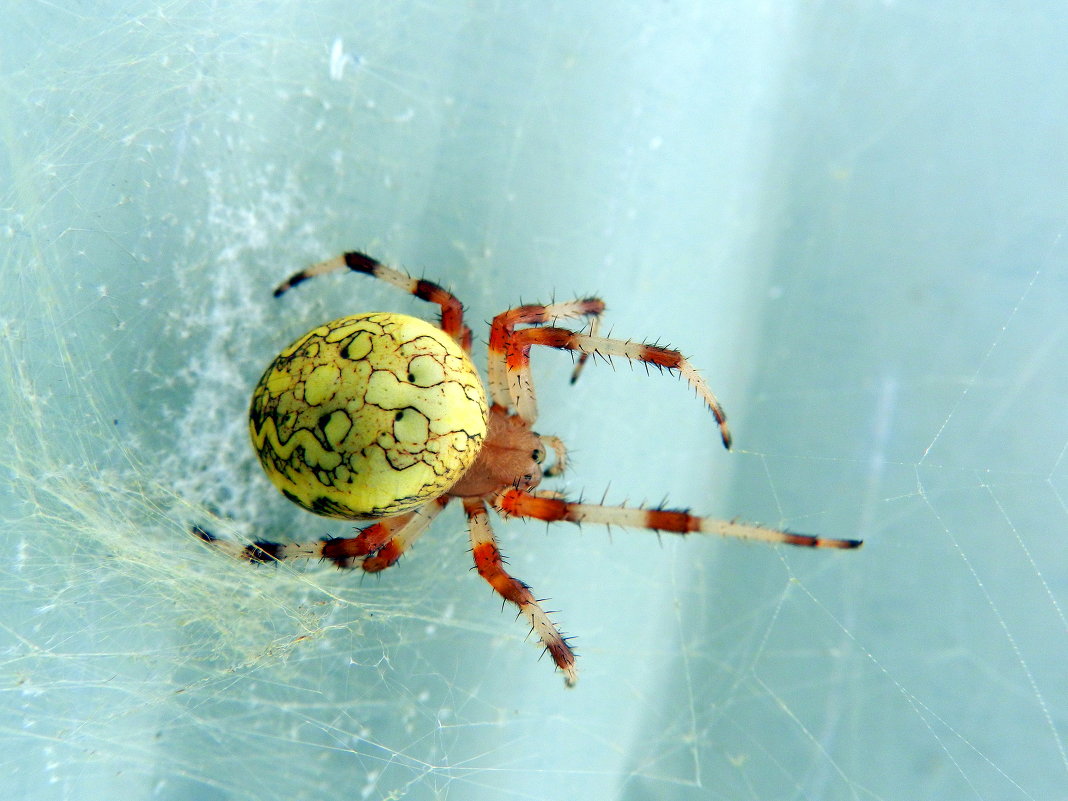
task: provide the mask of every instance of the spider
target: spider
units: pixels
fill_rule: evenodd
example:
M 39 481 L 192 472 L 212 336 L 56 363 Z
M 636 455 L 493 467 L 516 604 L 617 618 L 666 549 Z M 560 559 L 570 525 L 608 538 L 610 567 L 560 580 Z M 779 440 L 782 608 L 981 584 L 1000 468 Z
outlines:
M 332 518 L 375 521 L 350 536 L 289 545 L 259 540 L 245 547 L 221 541 L 199 526 L 193 529 L 204 541 L 253 563 L 308 559 L 329 560 L 339 567 L 378 572 L 394 565 L 452 500 L 459 500 L 465 511 L 475 569 L 504 600 L 514 603 L 570 687 L 577 679 L 575 652 L 526 584 L 508 573 L 488 519 L 489 508 L 501 516 L 578 523 L 588 522 L 679 534 L 706 533 L 808 547 L 850 549 L 861 546 L 858 540 L 820 538 L 749 524 L 695 516 L 681 509 L 628 507 L 576 502 L 538 488 L 543 478 L 559 476 L 567 467 L 567 451 L 560 438 L 538 434 L 533 428 L 538 412 L 530 370 L 530 351 L 535 345 L 567 350 L 578 355 L 572 383 L 590 356 L 627 359 L 680 374 L 714 415 L 724 447 L 730 448 L 731 438 L 723 410 L 707 383 L 676 349 L 596 336 L 604 301 L 594 297 L 544 305 L 523 305 L 496 316 L 491 323 L 488 358 L 489 400 L 469 355 L 472 338 L 459 299 L 437 284 L 409 276 L 359 252 L 349 252 L 296 273 L 274 290 L 276 298 L 313 276 L 346 270 L 366 274 L 441 308 L 439 326 L 401 313 L 374 313 L 343 317 L 311 330 L 280 352 L 252 392 L 249 435 L 267 476 L 287 498 L 313 513 Z M 588 333 L 557 326 L 559 320 L 589 320 Z

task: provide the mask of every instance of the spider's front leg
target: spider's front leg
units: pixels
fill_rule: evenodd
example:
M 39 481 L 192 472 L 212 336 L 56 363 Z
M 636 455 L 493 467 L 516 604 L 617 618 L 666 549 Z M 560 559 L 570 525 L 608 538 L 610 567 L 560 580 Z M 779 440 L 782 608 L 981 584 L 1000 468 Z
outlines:
M 467 517 L 473 557 L 477 571 L 503 598 L 515 604 L 559 669 L 564 673 L 566 686 L 574 686 L 577 679 L 577 670 L 575 666 L 575 655 L 565 638 L 540 605 L 528 585 L 508 574 L 503 565 L 503 560 L 488 521 L 486 506 L 479 498 L 464 498 L 463 502 Z
M 607 360 L 615 356 L 680 373 L 704 402 L 716 419 L 724 446 L 729 449 L 731 445 L 731 436 L 723 409 L 709 386 L 688 360 L 677 350 L 659 346 L 588 335 L 557 327 L 540 327 L 502 331 L 496 348 L 491 336 L 490 359 L 490 374 L 492 378 L 495 370 L 506 375 L 509 396 L 520 417 L 532 423 L 537 417 L 536 398 L 529 367 L 531 346 L 538 345 L 571 351 L 587 356 L 599 356 Z
M 596 332 L 606 304 L 596 296 L 576 300 L 545 305 L 537 304 L 524 305 L 497 315 L 491 325 L 488 368 L 489 388 L 493 403 L 505 409 L 515 408 L 527 422 L 534 422 L 537 415 L 536 404 L 529 373 L 529 364 L 514 366 L 509 358 L 510 343 L 515 334 L 515 326 L 523 324 L 536 325 L 583 317 L 592 319 L 590 330 L 592 335 Z M 576 380 L 589 354 L 580 354 L 572 375 L 572 383 Z M 519 386 L 528 387 L 529 391 L 520 391 Z
M 585 522 L 684 535 L 696 533 L 712 534 L 771 543 L 818 548 L 854 549 L 863 545 L 861 540 L 826 538 L 773 529 L 758 525 L 692 515 L 686 510 L 658 508 L 643 508 L 580 503 L 541 494 L 532 494 L 511 487 L 497 493 L 493 500 L 493 507 L 504 516 L 535 518 L 547 522 L 566 521 L 578 524 Z
M 331 560 L 337 567 L 348 569 L 356 568 L 371 572 L 377 572 L 392 566 L 424 531 L 450 500 L 449 496 L 441 496 L 411 512 L 379 521 L 361 530 L 354 537 L 341 537 L 302 543 L 279 543 L 267 541 L 256 541 L 247 545 L 221 540 L 197 525 L 193 529 L 194 534 L 217 549 L 237 558 L 256 563 L 272 563 L 304 559 Z

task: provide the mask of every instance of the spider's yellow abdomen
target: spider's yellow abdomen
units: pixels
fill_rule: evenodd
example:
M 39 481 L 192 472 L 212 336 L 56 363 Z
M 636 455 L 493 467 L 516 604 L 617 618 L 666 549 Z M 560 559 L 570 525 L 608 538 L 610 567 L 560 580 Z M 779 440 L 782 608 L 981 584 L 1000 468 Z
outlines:
M 341 318 L 313 329 L 284 350 L 264 373 L 253 393 L 250 411 L 250 431 L 253 445 L 270 480 L 291 500 L 316 514 L 343 519 L 367 519 L 400 515 L 446 492 L 474 462 L 486 437 L 488 413 L 484 389 L 472 362 L 453 338 L 432 324 L 410 316 L 390 313 L 372 313 Z

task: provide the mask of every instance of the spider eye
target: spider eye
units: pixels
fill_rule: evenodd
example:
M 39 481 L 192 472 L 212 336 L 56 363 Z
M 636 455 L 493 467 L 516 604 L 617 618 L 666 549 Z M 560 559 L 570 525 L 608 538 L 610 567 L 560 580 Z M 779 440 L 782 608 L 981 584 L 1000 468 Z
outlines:
M 532 451 L 531 457 L 535 463 L 541 464 L 545 457 L 545 450 L 537 448 Z

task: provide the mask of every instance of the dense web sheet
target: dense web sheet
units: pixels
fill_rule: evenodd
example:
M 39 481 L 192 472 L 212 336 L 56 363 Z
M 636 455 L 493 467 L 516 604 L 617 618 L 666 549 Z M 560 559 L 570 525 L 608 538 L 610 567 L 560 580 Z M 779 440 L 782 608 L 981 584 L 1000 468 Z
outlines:
M 636 7 L 562 4 L 231 3 L 211 8 L 177 2 L 9 8 L 0 38 L 0 260 L 0 392 L 3 426 L 0 560 L 0 791 L 9 798 L 310 799 L 329 798 L 1068 799 L 1068 558 L 1068 366 L 1067 14 L 1056 4 L 859 3 L 846 8 L 670 3 Z M 731 416 L 736 451 L 723 453 L 713 420 L 679 381 L 592 362 L 574 388 L 566 355 L 535 354 L 542 431 L 565 438 L 575 469 L 556 489 L 591 500 L 660 502 L 868 543 L 857 553 L 825 553 L 582 527 L 494 522 L 511 564 L 577 637 L 582 678 L 571 692 L 472 571 L 460 513 L 450 508 L 398 567 L 372 578 L 319 566 L 260 568 L 228 561 L 188 534 L 193 523 L 235 540 L 342 535 L 348 527 L 297 510 L 266 482 L 246 438 L 247 395 L 276 350 L 315 323 L 374 308 L 429 315 L 426 306 L 356 275 L 327 276 L 274 301 L 270 290 L 293 270 L 353 247 L 450 285 L 475 325 L 517 302 L 600 294 L 612 334 L 678 345 L 704 371 Z

